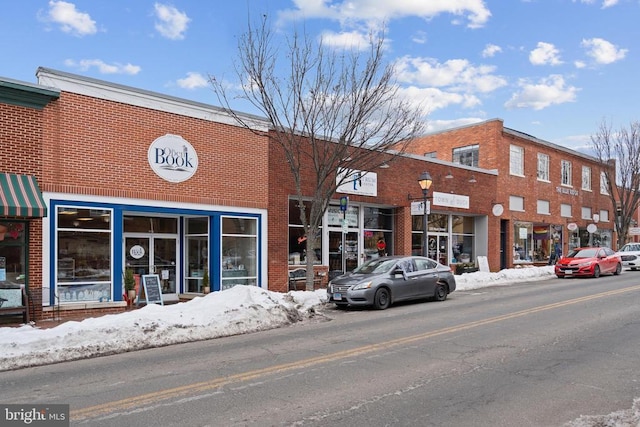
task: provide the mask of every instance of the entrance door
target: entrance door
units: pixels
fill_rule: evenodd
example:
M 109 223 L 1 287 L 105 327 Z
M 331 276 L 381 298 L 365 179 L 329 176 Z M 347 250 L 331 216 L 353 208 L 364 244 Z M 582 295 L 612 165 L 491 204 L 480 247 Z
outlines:
M 449 248 L 448 237 L 446 234 L 440 235 L 435 235 L 429 234 L 428 239 L 428 257 L 444 265 L 448 265 L 448 258 Z
M 126 268 L 131 268 L 135 274 L 141 275 L 150 274 L 157 274 L 160 279 L 162 294 L 177 294 L 176 283 L 177 237 L 137 236 L 125 235 L 125 244 L 124 251 L 126 260 L 125 261 Z
M 359 265 L 359 243 L 358 232 L 352 231 L 345 234 L 341 231 L 329 230 L 329 274 L 331 279 L 354 269 Z

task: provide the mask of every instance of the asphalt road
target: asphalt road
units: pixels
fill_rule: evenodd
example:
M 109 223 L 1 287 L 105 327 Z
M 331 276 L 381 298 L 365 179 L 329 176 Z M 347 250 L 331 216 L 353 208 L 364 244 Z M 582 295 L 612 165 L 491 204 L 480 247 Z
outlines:
M 625 271 L 621 276 L 607 276 L 596 279 L 559 279 L 453 293 L 447 301 L 403 304 L 384 311 L 358 310 L 339 311 L 330 307 L 313 320 L 277 330 L 0 373 L 0 402 L 5 403 L 70 403 L 72 425 L 101 426 L 473 426 L 560 426 L 584 414 L 604 414 L 630 408 L 634 397 L 640 397 L 640 272 Z

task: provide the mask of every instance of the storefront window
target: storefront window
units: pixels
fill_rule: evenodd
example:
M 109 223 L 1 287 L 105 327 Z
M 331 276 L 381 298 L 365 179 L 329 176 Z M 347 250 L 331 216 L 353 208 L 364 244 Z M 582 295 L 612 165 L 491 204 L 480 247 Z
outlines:
M 474 249 L 474 217 L 453 215 L 452 218 L 452 254 L 453 258 L 451 260 L 452 263 L 465 263 L 474 262 L 475 258 Z
M 533 261 L 540 263 L 544 262 L 550 264 L 554 263 L 562 254 L 562 226 L 558 225 L 538 224 L 534 224 L 533 229 Z
M 523 263 L 529 263 L 533 262 L 533 224 L 526 222 L 516 222 L 514 226 L 513 260 L 514 264 Z
M 107 301 L 112 298 L 111 239 L 111 210 L 103 209 L 89 209 L 69 207 L 59 207 L 56 213 L 57 229 L 57 244 L 56 292 L 58 299 L 62 302 Z
M 257 220 L 254 218 L 230 217 L 222 217 L 222 290 L 230 288 L 236 285 L 257 285 Z
M 601 229 L 597 229 L 593 232 L 589 232 L 588 228 L 579 228 L 577 232 L 580 247 L 607 247 L 611 248 L 612 240 L 612 234 L 611 230 Z
M 186 257 L 188 265 L 185 289 L 189 292 L 203 292 L 202 287 L 202 280 L 205 268 L 207 268 L 208 258 L 208 251 L 209 217 L 201 217 L 199 218 L 185 218 L 186 249 Z
M 393 236 L 392 231 L 393 225 L 393 209 L 373 207 L 364 207 L 364 225 L 365 229 L 363 233 L 364 237 L 364 248 L 366 260 L 373 259 L 379 256 L 393 255 Z
M 0 221 L 0 288 L 20 288 L 21 285 L 27 285 L 26 270 L 26 260 L 27 246 L 26 242 L 27 228 L 27 223 L 23 222 L 5 221 Z
M 288 238 L 289 258 L 289 264 L 294 265 L 302 265 L 306 264 L 306 256 L 307 248 L 306 235 L 303 229 L 298 200 L 289 199 L 289 234 Z M 315 264 L 322 264 L 322 244 L 321 233 L 319 229 L 316 240 L 316 246 L 314 250 L 315 254 Z M 311 201 L 304 201 L 305 211 L 308 219 L 311 206 Z

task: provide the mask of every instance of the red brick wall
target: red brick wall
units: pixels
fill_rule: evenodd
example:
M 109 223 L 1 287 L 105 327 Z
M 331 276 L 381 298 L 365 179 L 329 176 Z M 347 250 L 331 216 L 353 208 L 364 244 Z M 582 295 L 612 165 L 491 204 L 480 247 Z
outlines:
M 268 167 L 265 161 L 268 155 L 266 139 L 242 128 L 234 126 L 63 92 L 60 99 L 47 108 L 45 125 L 43 191 L 62 192 L 97 195 L 262 208 L 266 208 L 268 201 Z M 163 180 L 154 173 L 147 161 L 147 150 L 155 139 L 168 133 L 179 135 L 189 142 L 198 154 L 199 165 L 196 174 L 188 180 L 180 183 L 173 183 Z
M 41 148 L 43 131 L 42 133 L 43 111 L 35 109 L 0 103 L 0 172 L 4 172 L 17 174 L 34 175 L 40 183 L 42 179 L 42 165 L 43 161 Z M 34 302 L 35 313 L 31 314 L 32 318 L 37 318 L 41 315 L 42 275 L 42 219 L 30 219 L 29 223 L 28 246 L 28 288 Z
M 506 208 L 502 218 L 512 221 L 522 221 L 565 225 L 569 222 L 574 222 L 580 227 L 586 227 L 590 221 L 580 219 L 582 206 L 592 208 L 592 213 L 599 213 L 600 208 L 609 210 L 610 223 L 600 223 L 599 227 L 612 229 L 615 212 L 608 196 L 600 195 L 600 177 L 601 167 L 598 162 L 557 148 L 552 145 L 539 143 L 535 140 L 505 132 L 502 120 L 491 120 L 480 124 L 463 127 L 421 137 L 411 144 L 407 151 L 422 155 L 428 152 L 437 152 L 438 159 L 451 161 L 453 148 L 475 144 L 479 144 L 479 167 L 486 169 L 495 169 L 499 171 L 496 191 L 489 196 Z M 509 175 L 510 144 L 523 147 L 525 155 L 524 164 L 525 172 L 524 177 Z M 578 191 L 579 195 L 564 194 L 557 191 L 561 181 L 561 160 L 569 160 L 572 164 L 572 188 Z M 549 158 L 549 182 L 537 181 L 537 153 L 547 154 Z M 508 208 L 510 195 L 525 197 L 525 212 L 510 212 Z M 582 165 L 591 166 L 592 191 L 581 190 Z M 545 215 L 537 213 L 537 200 L 549 200 L 551 215 Z M 560 204 L 571 204 L 573 218 L 569 219 L 560 216 Z M 512 241 L 513 230 L 510 224 L 507 243 Z M 493 229 L 490 216 L 490 236 L 494 236 L 492 229 L 499 233 L 499 228 Z M 565 234 L 564 243 L 567 251 L 567 239 Z M 472 207 L 476 210 L 476 206 L 471 202 Z
M 491 203 L 496 191 L 496 177 L 490 174 L 476 173 L 477 184 L 467 182 L 472 175 L 469 171 L 456 169 L 451 172 L 457 176 L 453 179 L 444 178 L 451 169 L 447 166 L 425 160 L 412 159 L 405 157 L 398 157 L 391 161 L 389 168 L 376 170 L 378 186 L 376 197 L 349 195 L 350 203 L 360 203 L 388 205 L 396 208 L 394 246 L 396 254 L 411 254 L 411 222 L 409 194 L 413 197 L 423 197 L 418 182 L 421 172 L 428 171 L 433 179 L 432 191 L 469 195 L 471 209 L 432 207 L 432 212 L 458 212 L 462 214 L 490 215 L 492 205 Z M 288 197 L 296 194 L 292 175 L 280 147 L 274 142 L 270 145 L 269 156 L 270 177 L 269 212 L 269 282 L 271 290 L 286 291 L 288 267 Z M 490 217 L 490 235 L 499 236 L 499 220 Z M 313 180 L 308 180 L 302 192 L 307 196 L 311 196 L 313 191 Z M 499 265 L 497 251 L 489 255 L 490 267 Z M 312 165 L 303 165 L 303 170 L 307 171 L 306 178 L 311 179 Z M 336 194 L 333 198 L 337 201 L 342 194 Z

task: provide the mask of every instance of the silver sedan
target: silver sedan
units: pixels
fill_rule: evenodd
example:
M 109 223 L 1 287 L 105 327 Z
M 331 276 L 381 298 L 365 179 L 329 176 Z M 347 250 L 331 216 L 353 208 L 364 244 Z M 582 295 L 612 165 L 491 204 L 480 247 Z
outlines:
M 413 256 L 393 256 L 374 259 L 363 264 L 351 272 L 333 279 L 328 283 L 328 301 L 336 304 L 338 308 L 344 308 L 348 306 L 372 306 L 377 309 L 386 309 L 393 303 L 410 300 L 431 298 L 437 301 L 444 301 L 450 293 L 456 289 L 456 284 L 454 276 L 450 268 L 428 258 Z

